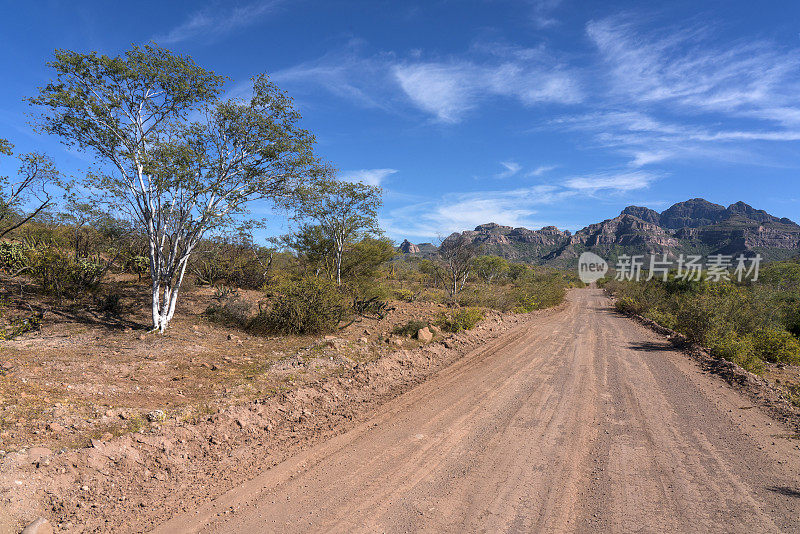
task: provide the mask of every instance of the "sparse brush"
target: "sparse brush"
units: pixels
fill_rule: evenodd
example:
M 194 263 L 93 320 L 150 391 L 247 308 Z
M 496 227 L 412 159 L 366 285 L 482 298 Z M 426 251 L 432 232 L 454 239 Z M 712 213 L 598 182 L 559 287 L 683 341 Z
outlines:
M 443 312 L 437 318 L 434 323 L 444 331 L 448 332 L 457 333 L 466 330 L 472 329 L 484 316 L 484 312 L 481 308 L 471 307 L 462 309 L 452 313 Z
M 429 326 L 429 323 L 423 321 L 417 320 L 410 320 L 406 323 L 401 325 L 396 325 L 392 331 L 393 335 L 412 337 L 416 335 L 418 331 L 424 328 Z
M 260 312 L 249 324 L 249 330 L 259 334 L 279 333 L 288 334 L 316 334 L 334 331 L 343 318 L 347 309 L 342 295 L 334 283 L 329 280 L 307 276 L 295 281 L 288 282 L 276 291 L 277 295 L 269 310 Z

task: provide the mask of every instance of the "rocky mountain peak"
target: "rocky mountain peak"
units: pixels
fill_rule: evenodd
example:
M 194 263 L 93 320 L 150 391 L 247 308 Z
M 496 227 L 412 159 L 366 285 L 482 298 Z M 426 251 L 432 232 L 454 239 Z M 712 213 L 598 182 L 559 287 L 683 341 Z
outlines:
M 417 245 L 412 243 L 406 239 L 401 244 L 398 248 L 398 251 L 404 254 L 413 254 L 420 253 L 420 247 Z

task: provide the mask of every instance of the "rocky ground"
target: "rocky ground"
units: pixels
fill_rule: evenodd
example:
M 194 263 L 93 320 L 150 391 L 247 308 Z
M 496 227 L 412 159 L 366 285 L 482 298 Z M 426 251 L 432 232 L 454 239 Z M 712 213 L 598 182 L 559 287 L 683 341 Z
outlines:
M 144 531 L 178 510 L 199 505 L 218 491 L 253 476 L 252 465 L 273 465 L 305 445 L 349 428 L 375 406 L 405 390 L 461 356 L 466 350 L 495 336 L 522 319 L 516 316 L 491 313 L 475 330 L 451 336 L 434 331 L 429 339 L 420 340 L 390 335 L 393 328 L 411 319 L 428 320 L 444 308 L 433 303 L 398 303 L 384 320 L 360 320 L 333 336 L 263 338 L 208 322 L 200 314 L 210 300 L 210 289 L 191 292 L 167 336 L 149 334 L 138 322 L 110 325 L 46 317 L 43 330 L 3 344 L 0 383 L 0 532 L 16 532 L 39 516 L 48 519 L 57 531 L 81 532 Z

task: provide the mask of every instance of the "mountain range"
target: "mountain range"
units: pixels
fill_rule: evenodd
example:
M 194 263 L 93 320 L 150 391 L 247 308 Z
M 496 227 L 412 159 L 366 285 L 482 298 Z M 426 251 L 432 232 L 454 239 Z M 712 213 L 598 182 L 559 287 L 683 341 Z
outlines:
M 666 254 L 672 259 L 681 254 L 696 254 L 707 256 L 712 254 L 747 255 L 761 254 L 766 260 L 786 259 L 800 253 L 800 226 L 788 218 L 779 218 L 740 201 L 727 207 L 698 198 L 675 204 L 661 212 L 639 206 L 627 206 L 618 216 L 586 227 L 574 233 L 550 225 L 536 231 L 521 227 L 517 228 L 490 223 L 479 225 L 475 229 L 449 235 L 448 240 L 463 235 L 480 248 L 482 254 L 494 254 L 516 261 L 564 267 L 574 266 L 583 251 L 592 251 L 612 261 L 622 254 Z M 399 248 L 400 252 L 424 256 L 436 254 L 438 248 L 431 243 L 413 244 L 405 240 Z

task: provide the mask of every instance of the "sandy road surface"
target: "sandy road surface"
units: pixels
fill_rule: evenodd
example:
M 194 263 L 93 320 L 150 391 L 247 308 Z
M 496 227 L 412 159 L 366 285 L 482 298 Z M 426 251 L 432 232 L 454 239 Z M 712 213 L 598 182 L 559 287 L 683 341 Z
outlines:
M 471 532 L 800 532 L 800 451 L 786 430 L 717 378 L 703 374 L 692 361 L 643 327 L 612 312 L 600 290 L 586 289 L 570 292 L 568 305 L 558 313 L 532 320 L 475 351 L 421 385 L 383 406 L 373 418 L 351 431 L 301 453 L 226 494 L 208 506 L 176 518 L 159 528 L 160 532 L 399 532 L 422 531 Z

